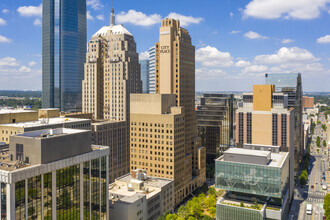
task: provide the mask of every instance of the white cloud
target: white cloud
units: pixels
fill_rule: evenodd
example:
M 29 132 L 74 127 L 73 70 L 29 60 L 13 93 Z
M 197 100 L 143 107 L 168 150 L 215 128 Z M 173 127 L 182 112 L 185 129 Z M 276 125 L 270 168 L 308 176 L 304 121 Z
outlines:
M 234 13 L 233 12 L 229 12 L 231 13 L 229 14 L 232 19 L 234 15 Z
M 29 61 L 29 66 L 35 66 L 36 64 L 36 62 L 32 61 L 30 63 Z
M 234 64 L 236 65 L 234 66 L 241 67 L 245 67 L 250 65 L 251 63 L 248 61 L 240 60 Z
M 161 16 L 158 14 L 147 15 L 141 12 L 138 12 L 134 10 L 129 10 L 127 13 L 122 11 L 116 17 L 118 23 L 130 23 L 134 25 L 145 26 L 150 26 L 161 22 Z
M 0 43 L 8 43 L 12 42 L 12 40 L 4 36 L 0 35 Z
M 4 19 L 0 18 L 0 26 L 3 26 L 7 24 L 7 23 Z
M 213 69 L 203 68 L 200 68 L 196 69 L 196 78 L 199 79 L 203 79 L 207 80 L 211 79 L 215 79 L 219 77 L 223 77 L 227 75 L 228 74 L 224 71 L 220 69 Z
M 222 52 L 217 49 L 217 48 L 209 46 L 205 46 L 207 47 L 200 48 L 196 50 L 196 61 L 201 63 L 203 65 L 201 66 L 214 67 L 226 67 L 231 66 L 234 64 L 232 56 L 227 52 Z
M 30 17 L 37 16 L 41 17 L 42 15 L 42 4 L 38 5 L 40 6 L 23 6 L 18 8 L 17 11 L 21 16 Z
M 172 12 L 166 17 L 170 18 L 175 19 L 180 21 L 180 25 L 183 26 L 189 26 L 191 24 L 199 24 L 202 20 L 203 22 L 203 18 L 199 17 L 186 16 L 173 12 Z
M 104 16 L 102 15 L 98 15 L 95 17 L 99 20 L 104 20 Z
M 250 31 L 246 33 L 245 32 L 244 36 L 250 39 L 267 39 L 268 37 L 260 35 L 259 33 L 251 31 Z
M 232 34 L 237 34 L 241 32 L 240 30 L 234 30 L 228 33 Z
M 0 58 L 0 67 L 14 67 L 19 66 L 19 62 L 15 59 L 17 58 L 9 57 L 3 57 L 5 58 Z
M 103 8 L 103 4 L 101 4 L 100 0 L 87 0 L 87 6 L 89 6 L 95 10 L 99 10 L 99 9 Z
M 280 42 L 283 44 L 293 43 L 295 41 L 291 39 L 284 39 Z
M 89 10 L 88 12 L 87 10 L 86 15 L 87 20 L 93 20 L 94 19 Z
M 9 12 L 9 10 L 7 9 L 3 9 L 2 12 L 3 13 L 5 14 Z
M 31 69 L 30 68 L 25 66 L 21 66 L 18 71 L 23 73 L 27 73 L 31 72 Z
M 312 53 L 305 49 L 303 49 L 296 47 L 286 48 L 288 47 L 281 47 L 275 54 L 265 55 L 260 55 L 255 57 L 255 61 L 258 63 L 269 64 L 281 64 L 285 63 L 302 62 L 314 62 L 320 60 L 316 58 L 315 58 Z
M 145 60 L 149 59 L 149 52 L 148 51 L 144 51 L 144 52 L 139 53 L 139 60 Z
M 242 71 L 244 74 L 249 73 L 253 73 L 251 74 L 258 73 L 263 73 L 268 70 L 268 67 L 264 65 L 252 65 L 245 67 Z
M 311 19 L 319 17 L 322 10 L 326 10 L 326 6 L 327 6 L 330 0 L 251 0 L 246 6 L 242 14 L 246 17 L 252 17 L 264 19 L 276 19 L 280 18 L 289 19 Z
M 330 43 L 330 35 L 326 35 L 326 36 L 321 37 L 317 39 L 317 43 Z
M 41 19 L 38 18 L 34 20 L 33 24 L 36 26 L 42 26 L 42 22 Z

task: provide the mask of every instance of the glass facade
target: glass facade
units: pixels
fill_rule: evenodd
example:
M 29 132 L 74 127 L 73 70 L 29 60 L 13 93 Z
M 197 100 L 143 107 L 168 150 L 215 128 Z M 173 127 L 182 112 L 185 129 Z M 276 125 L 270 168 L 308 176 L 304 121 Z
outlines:
M 149 60 L 140 60 L 139 62 L 141 66 L 141 74 L 142 88 L 142 92 L 145 93 L 149 93 Z
M 286 190 L 288 182 L 289 175 L 288 170 L 288 163 L 285 164 L 287 172 L 282 173 L 280 168 L 275 167 L 271 167 L 249 164 L 239 163 L 220 161 L 216 160 L 216 172 L 215 176 L 216 180 L 215 183 L 217 188 L 232 191 L 244 193 L 255 194 L 263 196 L 269 196 L 274 197 L 281 198 L 284 190 Z
M 90 181 L 90 162 L 84 162 L 83 167 L 83 194 L 84 192 L 83 199 L 84 197 L 83 201 L 84 205 L 83 204 L 84 210 L 84 218 L 85 220 L 89 220 L 90 218 Z
M 42 72 L 43 108 L 60 108 L 62 111 L 71 112 L 81 111 L 82 99 L 81 94 L 84 69 L 86 46 L 86 1 L 82 0 L 64 1 L 66 0 L 43 0 L 43 33 Z
M 43 192 L 44 200 L 44 219 L 47 220 L 51 220 L 52 218 L 52 174 L 51 172 L 49 173 L 44 174 Z
M 154 46 L 149 49 L 149 93 L 155 93 L 155 48 Z
M 18 219 L 25 219 L 25 211 L 26 213 L 25 206 L 25 180 L 21 180 L 23 181 L 16 182 L 15 185 L 15 218 Z
M 34 176 L 36 177 L 29 178 L 28 181 L 28 219 L 42 219 L 40 218 L 41 214 L 41 196 L 42 198 L 41 189 L 41 176 Z
M 220 156 L 224 150 L 234 143 L 233 137 L 234 133 L 233 128 L 233 119 L 234 115 L 233 104 L 234 98 L 233 94 L 205 94 L 201 99 L 201 104 L 197 110 L 197 116 L 199 136 L 201 137 L 202 145 L 206 147 L 207 162 L 214 165 L 214 159 Z
M 238 207 L 220 204 L 216 204 L 216 219 L 219 220 L 262 220 L 265 218 L 264 217 L 261 211 L 253 209 L 245 208 Z
M 75 165 L 70 167 L 64 168 L 56 171 L 56 189 L 57 203 L 56 205 L 57 219 L 80 219 L 80 180 L 79 182 L 80 172 L 79 165 Z

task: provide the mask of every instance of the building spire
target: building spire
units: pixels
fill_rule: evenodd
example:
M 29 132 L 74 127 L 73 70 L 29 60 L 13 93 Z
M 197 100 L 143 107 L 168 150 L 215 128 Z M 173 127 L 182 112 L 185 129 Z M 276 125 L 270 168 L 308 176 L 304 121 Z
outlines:
M 112 1 L 111 15 L 110 18 L 110 26 L 114 26 L 115 24 L 114 7 L 113 9 L 113 0 Z

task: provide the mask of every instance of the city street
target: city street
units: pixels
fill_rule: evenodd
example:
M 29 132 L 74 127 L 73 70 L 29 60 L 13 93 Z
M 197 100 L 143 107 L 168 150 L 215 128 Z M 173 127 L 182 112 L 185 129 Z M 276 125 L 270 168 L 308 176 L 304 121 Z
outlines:
M 322 123 L 318 125 L 316 125 L 313 137 L 312 136 L 310 164 L 308 170 L 308 181 L 306 185 L 302 187 L 298 186 L 295 190 L 294 204 L 293 206 L 299 206 L 299 217 L 293 217 L 293 219 L 305 220 L 322 220 L 324 214 L 323 203 L 323 199 L 326 194 L 326 190 L 322 190 L 322 184 L 326 180 L 322 180 L 322 176 L 327 170 L 328 165 L 327 156 L 327 149 L 322 146 L 317 148 L 316 143 L 317 136 L 321 137 L 321 144 L 324 138 L 326 141 L 326 132 L 323 132 L 321 125 L 325 120 L 324 116 L 320 115 L 319 119 Z M 307 204 L 312 204 L 313 209 L 311 215 L 307 215 L 306 210 Z M 293 215 L 294 207 L 290 210 Z

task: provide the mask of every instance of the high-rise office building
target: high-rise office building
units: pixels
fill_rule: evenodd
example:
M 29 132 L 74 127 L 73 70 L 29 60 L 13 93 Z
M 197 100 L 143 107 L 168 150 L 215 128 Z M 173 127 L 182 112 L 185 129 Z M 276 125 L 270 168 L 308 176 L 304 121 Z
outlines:
M 165 19 L 161 21 L 159 42 L 155 44 L 156 73 L 155 80 L 156 94 L 131 94 L 131 136 L 131 171 L 137 169 L 146 169 L 149 175 L 152 176 L 174 179 L 175 204 L 178 204 L 195 189 L 200 186 L 205 182 L 205 148 L 201 146 L 201 142 L 197 134 L 197 124 L 194 101 L 195 101 L 195 50 L 191 43 L 189 32 L 181 27 L 179 21 L 172 19 Z
M 197 109 L 197 113 L 198 131 L 201 138 L 202 146 L 206 147 L 206 156 L 207 164 L 214 164 L 214 159 L 218 158 L 229 146 L 234 145 L 234 128 L 233 130 L 234 122 L 234 109 L 233 105 L 234 99 L 234 94 L 204 94 L 201 98 L 201 102 Z
M 142 88 L 142 92 L 145 93 L 149 93 L 149 60 L 140 60 L 139 62 L 141 66 L 141 74 Z
M 274 153 L 266 150 L 250 150 L 238 148 L 229 148 L 221 157 L 216 160 L 215 185 L 216 188 L 228 190 L 218 201 L 216 205 L 216 220 L 247 219 L 256 220 L 271 219 L 284 220 L 288 219 L 288 211 L 290 206 L 289 173 L 289 153 L 285 152 Z
M 103 27 L 93 35 L 88 44 L 88 51 L 86 55 L 85 73 L 82 90 L 83 90 L 83 112 L 88 112 L 93 113 L 93 118 L 112 120 L 129 121 L 129 105 L 130 93 L 140 93 L 142 90 L 142 86 L 140 74 L 140 65 L 138 59 L 138 55 L 136 52 L 136 44 L 132 35 L 123 25 L 115 25 L 114 11 L 112 8 L 110 25 Z
M 155 93 L 155 46 L 154 46 L 149 49 L 149 93 Z
M 109 215 L 108 178 L 109 148 L 102 146 L 96 146 L 91 144 L 91 131 L 61 128 L 34 131 L 16 135 L 10 136 L 9 150 L 7 149 L 1 150 L 0 167 L 1 172 L 0 176 L 1 192 L 1 219 L 108 219 Z
M 42 104 L 43 108 L 59 108 L 63 111 L 68 112 L 76 112 L 81 111 L 82 105 L 82 86 L 84 64 L 85 60 L 86 44 L 86 0 L 80 0 L 67 1 L 63 0 L 43 0 L 42 56 Z
M 288 108 L 294 108 L 295 120 L 295 135 L 294 140 L 295 150 L 295 157 L 297 161 L 295 165 L 295 170 L 297 171 L 300 163 L 304 154 L 303 137 L 303 132 L 302 113 L 303 109 L 302 96 L 303 92 L 301 74 L 299 73 L 283 73 L 279 74 L 265 74 L 265 84 L 271 85 L 275 85 L 275 92 L 281 92 L 288 95 Z
M 236 145 L 241 148 L 244 144 L 251 145 L 251 149 L 255 149 L 254 145 L 265 145 L 259 149 L 262 150 L 268 150 L 268 146 L 277 146 L 281 152 L 289 152 L 290 168 L 290 182 L 289 180 L 290 198 L 291 198 L 293 192 L 294 176 L 294 166 L 297 162 L 294 157 L 294 108 L 287 108 L 288 102 L 288 95 L 281 93 L 275 93 L 274 85 L 253 85 L 253 93 L 243 93 L 243 107 L 239 107 L 236 111 Z

